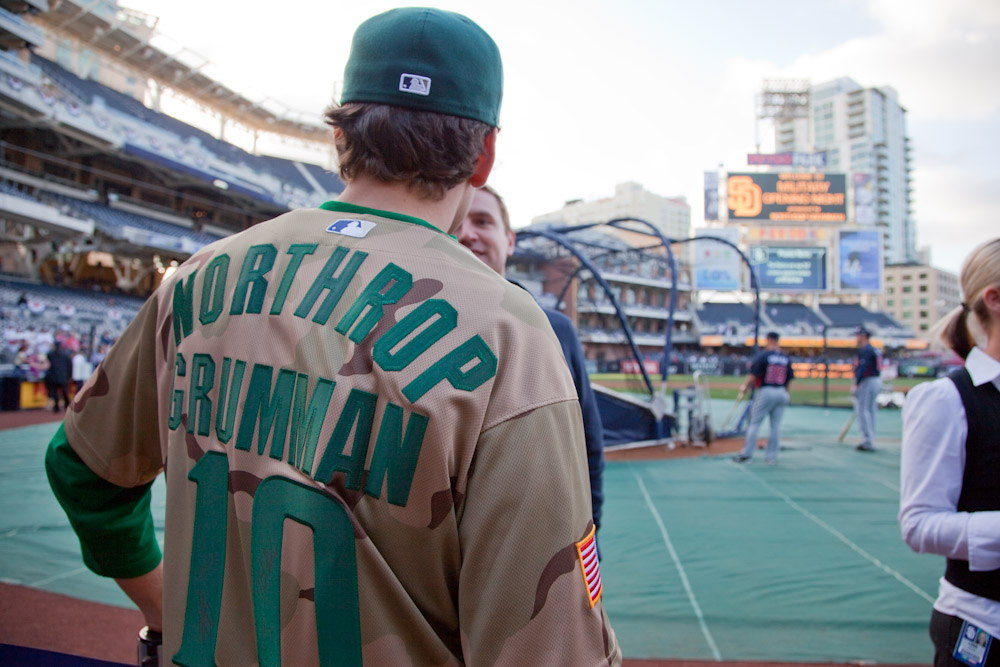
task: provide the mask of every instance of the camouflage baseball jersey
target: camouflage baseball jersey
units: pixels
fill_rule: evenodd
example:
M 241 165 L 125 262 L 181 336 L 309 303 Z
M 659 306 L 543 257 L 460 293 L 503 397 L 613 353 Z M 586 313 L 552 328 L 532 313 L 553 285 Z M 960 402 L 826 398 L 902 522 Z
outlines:
M 78 397 L 64 425 L 71 448 L 96 474 L 119 486 L 143 485 L 166 468 L 164 650 L 177 664 L 264 665 L 620 665 L 620 649 L 602 606 L 580 412 L 576 391 L 546 318 L 526 292 L 504 281 L 453 239 L 419 220 L 330 201 L 323 209 L 292 212 L 204 248 L 179 268 L 149 300 Z

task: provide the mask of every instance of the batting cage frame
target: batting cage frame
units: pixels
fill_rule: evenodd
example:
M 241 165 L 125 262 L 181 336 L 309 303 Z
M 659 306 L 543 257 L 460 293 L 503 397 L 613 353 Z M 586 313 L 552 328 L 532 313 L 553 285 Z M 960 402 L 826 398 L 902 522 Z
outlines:
M 675 389 L 672 408 L 668 402 L 667 393 L 678 292 L 678 265 L 672 246 L 696 241 L 721 243 L 734 249 L 749 272 L 754 301 L 753 353 L 759 350 L 760 320 L 760 289 L 755 269 L 741 249 L 727 239 L 709 236 L 675 239 L 668 238 L 652 223 L 642 218 L 627 216 L 605 221 L 562 226 L 555 225 L 522 229 L 515 233 L 515 260 L 545 263 L 564 256 L 563 252 L 569 253 L 579 264 L 566 278 L 555 304 L 556 310 L 562 304 L 571 285 L 583 273 L 589 273 L 610 302 L 642 379 L 646 394 L 644 398 L 592 383 L 604 429 L 606 449 L 672 444 L 678 434 L 678 418 L 681 411 L 681 398 Z M 620 253 L 635 253 L 644 258 L 668 262 L 670 278 L 670 294 L 664 338 L 660 360 L 661 387 L 656 388 L 643 362 L 644 358 L 624 308 L 595 259 Z M 650 237 L 656 242 L 649 246 L 613 245 L 611 241 L 619 241 L 607 235 L 595 235 L 604 226 Z M 706 420 L 701 437 L 708 443 L 712 437 L 737 437 L 744 433 L 748 422 L 751 401 L 748 401 L 738 420 L 731 429 L 715 433 Z M 695 396 L 689 403 L 702 403 Z M 691 389 L 698 393 L 700 384 Z M 654 252 L 662 248 L 666 254 Z

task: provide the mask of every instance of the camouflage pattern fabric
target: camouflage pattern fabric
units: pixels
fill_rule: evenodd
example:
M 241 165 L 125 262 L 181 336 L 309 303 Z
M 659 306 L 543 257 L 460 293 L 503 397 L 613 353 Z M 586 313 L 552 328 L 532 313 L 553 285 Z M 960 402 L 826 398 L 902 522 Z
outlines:
M 617 665 L 622 661 L 617 641 L 601 604 L 600 574 L 588 540 L 593 531 L 582 425 L 576 391 L 548 321 L 526 292 L 504 281 L 453 239 L 420 221 L 332 202 L 320 210 L 296 210 L 202 249 L 163 283 L 79 394 L 64 424 L 69 443 L 90 469 L 114 485 L 131 486 L 147 482 L 166 469 L 164 650 L 177 664 L 500 665 Z

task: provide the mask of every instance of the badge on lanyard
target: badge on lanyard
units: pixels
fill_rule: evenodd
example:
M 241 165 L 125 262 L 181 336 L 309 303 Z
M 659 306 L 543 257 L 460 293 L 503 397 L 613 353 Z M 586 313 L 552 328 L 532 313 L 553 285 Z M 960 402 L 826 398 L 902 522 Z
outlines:
M 985 663 L 993 638 L 990 634 L 965 620 L 953 654 L 955 659 L 971 667 L 979 667 Z

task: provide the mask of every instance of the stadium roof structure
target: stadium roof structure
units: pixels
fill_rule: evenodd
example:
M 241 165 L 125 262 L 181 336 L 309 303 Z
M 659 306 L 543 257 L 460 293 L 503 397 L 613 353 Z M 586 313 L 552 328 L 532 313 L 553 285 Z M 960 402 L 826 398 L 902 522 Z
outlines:
M 40 13 L 33 19 L 53 32 L 67 34 L 144 76 L 254 130 L 288 136 L 311 142 L 322 142 L 329 129 L 322 125 L 295 118 L 302 115 L 271 99 L 254 101 L 205 74 L 204 69 L 210 62 L 186 48 L 174 53 L 168 53 L 152 44 L 155 33 L 155 19 L 139 12 L 124 9 L 112 10 L 107 4 L 76 0 L 60 0 L 49 11 Z M 184 61 L 200 59 L 200 65 L 191 65 Z

